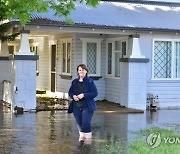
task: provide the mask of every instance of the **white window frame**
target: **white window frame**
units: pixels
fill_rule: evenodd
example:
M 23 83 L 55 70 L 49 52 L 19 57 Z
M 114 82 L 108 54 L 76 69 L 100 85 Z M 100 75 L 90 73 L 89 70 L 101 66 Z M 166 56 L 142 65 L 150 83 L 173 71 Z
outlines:
M 174 78 L 173 73 L 174 75 L 174 69 L 173 71 L 174 65 L 174 47 L 175 49 L 174 44 L 176 42 L 180 42 L 180 39 L 167 39 L 155 38 L 154 40 L 153 38 L 152 49 L 152 75 L 151 73 L 152 77 L 151 75 L 151 80 L 180 80 L 180 78 Z M 154 45 L 155 41 L 168 41 L 172 43 L 172 50 L 171 57 L 172 55 L 171 66 L 171 78 L 155 78 L 154 75 Z
M 87 43 L 96 43 L 97 45 L 96 60 L 96 74 L 87 74 L 90 76 L 100 76 L 100 71 L 101 67 L 100 69 L 101 64 L 100 66 L 101 62 L 101 43 L 103 39 L 93 38 L 80 38 L 80 39 L 82 42 L 82 63 L 86 64 L 87 60 Z
M 72 66 L 71 67 L 72 61 L 72 38 L 65 38 L 67 39 L 62 39 L 60 40 L 61 52 L 61 73 L 62 75 L 66 75 L 71 76 L 71 70 Z M 68 74 L 67 71 L 67 65 L 66 68 L 65 67 L 66 71 L 64 73 L 63 70 L 63 43 L 65 43 L 66 44 L 66 48 L 67 47 L 67 43 L 70 43 L 70 69 L 69 67 L 70 71 Z M 66 49 L 66 56 L 67 54 L 67 48 Z M 67 59 L 66 60 L 67 62 Z
M 117 37 L 115 38 L 111 38 L 107 39 L 106 44 L 106 77 L 111 78 L 116 78 L 118 79 L 122 76 L 121 75 L 120 73 L 120 77 L 115 77 L 115 53 L 120 52 L 122 53 L 122 49 L 120 50 L 115 50 L 115 43 L 116 41 L 120 41 L 122 44 L 122 42 L 126 42 L 126 54 L 127 56 L 128 44 L 128 37 Z M 112 43 L 112 67 L 111 65 L 112 73 L 110 74 L 108 74 L 108 43 Z M 123 56 L 125 56 L 124 54 Z
M 113 74 L 115 74 L 115 59 L 114 61 L 115 57 L 115 54 L 113 52 L 115 49 L 114 48 L 115 46 L 113 41 L 108 40 L 106 43 L 106 48 L 107 46 L 106 52 L 107 50 L 106 55 L 106 76 L 111 77 L 113 77 Z M 112 55 L 111 69 L 111 74 L 108 74 L 108 44 L 111 43 L 112 43 Z
M 51 47 L 52 45 L 56 45 L 56 58 L 57 58 L 57 53 L 58 51 L 57 51 L 57 40 L 51 40 L 49 41 L 49 54 L 50 55 L 48 60 L 49 60 L 49 84 L 48 84 L 49 89 L 51 91 Z M 55 77 L 55 84 L 57 80 L 57 78 Z M 55 86 L 55 91 L 56 91 L 56 86 Z M 56 73 L 58 73 L 56 72 Z M 57 70 L 56 70 L 57 71 Z

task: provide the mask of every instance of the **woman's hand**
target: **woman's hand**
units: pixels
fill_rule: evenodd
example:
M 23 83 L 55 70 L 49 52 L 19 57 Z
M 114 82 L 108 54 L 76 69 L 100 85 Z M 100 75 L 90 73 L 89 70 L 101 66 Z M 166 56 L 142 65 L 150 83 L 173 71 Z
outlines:
M 79 100 L 78 96 L 74 95 L 73 94 L 73 98 L 75 101 L 79 101 Z
M 79 97 L 77 98 L 81 99 L 85 96 L 84 95 L 83 93 L 76 96 Z

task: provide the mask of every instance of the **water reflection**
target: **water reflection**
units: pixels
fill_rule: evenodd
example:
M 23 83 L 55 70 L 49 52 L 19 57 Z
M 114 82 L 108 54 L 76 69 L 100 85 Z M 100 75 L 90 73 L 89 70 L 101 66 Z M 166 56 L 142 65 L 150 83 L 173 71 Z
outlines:
M 179 132 L 180 130 L 180 119 L 178 118 L 180 114 L 180 110 L 163 110 L 152 112 L 148 111 L 143 114 L 114 114 L 96 113 L 93 118 L 92 124 L 93 136 L 92 140 L 79 141 L 78 131 L 76 125 L 73 115 L 65 113 L 67 111 L 53 111 L 33 113 L 24 113 L 23 115 L 19 115 L 15 116 L 9 112 L 1 111 L 0 112 L 0 153 L 7 154 L 13 153 L 14 154 L 38 154 L 42 153 L 55 154 L 84 154 L 96 153 L 96 151 L 99 147 L 119 142 L 122 147 L 125 150 L 128 144 L 134 137 L 133 131 L 139 130 L 148 127 L 155 126 L 173 129 Z
M 151 110 L 147 111 L 147 123 L 157 123 L 158 121 L 158 116 L 159 118 L 158 113 L 158 111 L 156 110 Z

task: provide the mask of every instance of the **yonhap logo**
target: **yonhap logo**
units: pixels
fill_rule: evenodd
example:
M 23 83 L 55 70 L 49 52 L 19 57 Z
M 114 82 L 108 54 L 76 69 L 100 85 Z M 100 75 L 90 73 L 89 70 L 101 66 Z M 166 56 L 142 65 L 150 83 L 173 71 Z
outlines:
M 147 143 L 151 148 L 155 148 L 160 145 L 161 141 L 161 138 L 160 133 L 156 132 L 155 133 L 151 133 L 147 138 Z
M 154 148 L 158 147 L 161 143 L 168 144 L 180 144 L 180 137 L 176 136 L 178 137 L 162 137 L 159 132 L 156 132 L 149 134 L 147 138 L 147 145 L 148 143 L 149 147 Z

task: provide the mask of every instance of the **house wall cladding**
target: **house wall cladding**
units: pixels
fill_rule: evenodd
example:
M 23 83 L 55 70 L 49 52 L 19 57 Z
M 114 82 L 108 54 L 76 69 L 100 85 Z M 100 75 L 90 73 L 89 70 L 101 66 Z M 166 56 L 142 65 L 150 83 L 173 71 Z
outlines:
M 106 99 L 118 103 L 122 105 L 126 105 L 123 100 L 128 99 L 128 95 L 123 92 L 128 90 L 124 83 L 126 78 L 108 78 L 106 75 L 106 38 L 119 37 L 119 35 L 101 35 L 97 34 L 77 33 L 63 33 L 52 37 L 45 37 L 37 40 L 35 40 L 39 42 L 38 49 L 38 53 L 40 57 L 39 62 L 39 76 L 37 76 L 37 88 L 48 90 L 50 90 L 50 50 L 49 41 L 57 41 L 56 76 L 56 91 L 59 92 L 67 93 L 71 83 L 71 79 L 64 79 L 60 76 L 61 74 L 61 48 L 60 39 L 72 38 L 72 54 L 71 69 L 72 79 L 77 78 L 76 68 L 78 64 L 82 63 L 82 42 L 81 38 L 100 38 L 104 40 L 101 43 L 101 63 L 99 64 L 101 69 L 100 75 L 103 77 L 95 81 L 98 89 L 99 94 L 96 99 L 99 100 Z M 141 33 L 139 38 L 140 48 L 142 55 L 143 55 L 150 60 L 147 64 L 147 89 L 146 93 L 153 93 L 159 96 L 160 104 L 161 107 L 170 106 L 178 106 L 180 99 L 180 84 L 179 80 L 152 80 L 152 63 L 153 41 L 154 39 L 167 40 L 165 39 L 174 40 L 180 40 L 180 38 L 178 35 L 166 34 L 162 35 L 153 33 Z M 122 68 L 123 70 L 128 68 Z
M 65 39 L 70 39 L 72 42 L 72 47 L 71 45 L 72 49 L 71 56 L 72 56 L 71 63 L 71 68 L 74 69 L 74 45 L 73 41 L 74 43 L 73 35 L 72 33 L 68 33 L 66 34 L 62 34 L 58 36 L 56 36 L 57 44 L 57 55 L 56 60 L 57 58 L 56 63 L 57 61 L 56 66 L 56 91 L 62 93 L 67 93 L 69 89 L 71 81 L 70 79 L 64 79 L 61 77 L 62 73 L 61 74 L 62 66 L 62 52 L 61 41 Z M 62 96 L 65 97 L 64 95 Z
M 107 77 L 106 74 L 106 62 L 105 64 L 105 68 L 104 72 L 105 76 L 105 98 L 106 100 L 121 104 L 122 106 L 126 105 L 125 103 L 124 105 L 124 100 L 127 100 L 128 95 L 127 95 L 125 88 L 127 88 L 127 82 L 125 81 L 127 78 L 127 76 L 124 78 L 122 78 L 122 76 L 119 78 L 111 77 Z M 122 35 L 114 35 L 110 34 L 106 36 L 108 38 L 106 39 L 113 38 L 122 37 Z M 122 68 L 122 62 L 120 65 L 121 69 L 120 67 L 121 72 L 122 70 L 121 74 L 124 73 L 126 72 L 122 71 L 128 69 L 128 67 L 124 68 Z M 106 54 L 105 57 L 102 58 L 106 59 Z M 127 75 L 128 75 L 129 74 L 124 74 Z
M 53 35 L 48 37 L 44 37 L 40 39 L 34 40 L 35 41 L 39 43 L 38 48 L 39 62 L 39 74 L 37 77 L 37 89 L 41 89 L 49 91 L 51 90 L 51 46 L 52 44 L 56 44 L 56 91 L 59 92 L 67 92 L 67 90 L 70 84 L 69 82 L 71 81 L 63 79 L 62 79 L 60 75 L 61 75 L 61 49 L 60 51 L 61 47 L 60 40 L 66 38 L 72 38 L 72 34 L 63 34 L 61 35 Z
M 105 98 L 105 81 L 104 79 L 105 75 L 105 71 L 106 57 L 105 59 L 106 55 L 106 44 L 105 37 L 101 35 L 97 34 L 83 34 L 85 33 L 79 34 L 80 33 L 76 34 L 75 45 L 76 43 L 76 49 L 74 53 L 75 53 L 76 57 L 76 63 L 75 61 L 76 66 L 81 63 L 82 63 L 82 52 L 85 52 L 83 51 L 82 50 L 82 40 L 80 39 L 85 38 L 93 38 L 97 39 L 98 38 L 103 39 L 101 43 L 101 53 L 100 55 L 101 59 L 101 63 L 97 64 L 100 65 L 100 76 L 101 76 L 103 77 L 98 80 L 95 80 L 95 83 L 97 87 L 98 91 L 98 95 L 96 99 L 99 100 L 101 100 Z M 77 75 L 76 75 L 73 77 L 77 77 Z M 76 72 L 76 69 L 75 70 Z
M 50 67 L 49 62 L 49 42 L 48 37 L 44 37 L 40 38 L 36 38 L 35 37 L 34 42 L 38 42 L 38 49 L 39 61 L 38 59 L 39 67 L 38 65 L 39 69 L 39 75 L 37 77 L 37 89 L 46 90 L 48 90 L 49 86 L 49 71 Z
M 164 107 L 175 107 L 179 106 L 180 108 L 179 102 L 180 104 L 180 80 L 178 79 L 152 79 L 152 70 L 153 70 L 152 66 L 152 62 L 153 56 L 152 58 L 153 46 L 153 41 L 154 39 L 165 40 L 176 40 L 180 41 L 180 36 L 175 34 L 169 34 L 164 35 L 156 34 L 143 35 L 143 33 L 140 37 L 140 44 L 141 50 L 145 56 L 145 57 L 150 59 L 149 63 L 147 63 L 147 93 L 152 93 L 156 95 L 158 95 L 159 101 L 159 106 L 163 108 Z
M 121 89 L 121 80 L 119 79 L 110 78 L 106 78 L 105 81 L 105 99 L 106 99 L 113 102 L 121 104 L 119 103 L 122 103 L 120 99 Z
M 146 75 L 147 81 L 147 89 L 145 88 L 146 92 L 144 94 L 152 93 L 156 95 L 158 95 L 159 99 L 160 107 L 175 106 L 179 106 L 180 98 L 180 81 L 178 80 L 157 80 L 152 79 L 152 71 L 153 41 L 154 39 L 163 40 L 180 40 L 180 37 L 175 34 L 174 35 L 170 34 L 163 35 L 157 34 L 148 34 L 142 33 L 139 40 L 141 53 L 143 55 L 147 58 L 149 59 L 149 61 L 146 66 L 147 68 L 147 73 L 143 74 L 141 74 L 142 76 Z M 105 97 L 107 100 L 122 104 L 123 105 L 127 105 L 123 103 L 125 102 L 123 101 L 129 99 L 127 94 L 126 92 L 128 87 L 124 84 L 127 82 L 124 74 L 122 77 L 123 69 L 127 69 L 129 68 L 125 67 L 127 65 L 123 65 L 123 68 L 121 68 L 121 76 L 118 80 L 118 78 L 105 78 Z M 146 99 L 144 99 L 144 103 L 146 103 Z M 113 35 L 109 36 L 113 38 Z M 143 97 L 146 98 L 146 96 Z
M 117 79 L 117 80 L 105 78 L 106 74 L 106 37 L 108 36 L 105 36 L 97 34 L 92 34 L 78 33 L 76 34 L 66 34 L 58 36 L 57 39 L 73 38 L 72 39 L 72 54 L 71 69 L 72 79 L 76 78 L 77 76 L 76 67 L 81 63 L 83 58 L 82 55 L 82 38 L 99 38 L 103 39 L 101 43 L 101 63 L 99 64 L 101 69 L 100 75 L 103 77 L 98 80 L 95 80 L 95 83 L 97 87 L 99 93 L 97 98 L 95 99 L 100 100 L 106 99 L 117 103 L 120 103 L 120 90 L 121 88 L 119 84 L 120 84 L 120 79 Z M 71 80 L 64 79 L 59 76 L 61 73 L 61 52 L 60 47 L 61 49 L 61 45 L 58 41 L 57 46 L 57 69 L 56 73 L 57 77 L 56 79 L 57 86 L 56 84 L 57 89 L 55 89 L 59 92 L 67 93 L 70 85 L 71 84 Z M 117 35 L 112 35 L 115 37 L 117 37 Z

